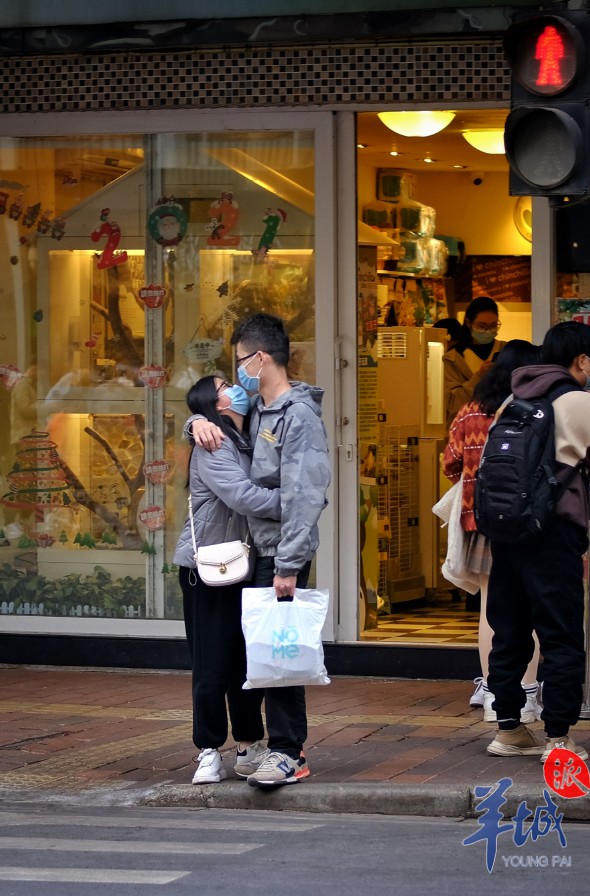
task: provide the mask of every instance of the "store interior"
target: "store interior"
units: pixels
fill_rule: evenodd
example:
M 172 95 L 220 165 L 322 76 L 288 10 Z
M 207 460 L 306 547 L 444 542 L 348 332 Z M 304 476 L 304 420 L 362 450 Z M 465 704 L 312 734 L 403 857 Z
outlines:
M 376 280 L 368 292 L 359 284 L 359 417 L 361 585 L 360 637 L 363 641 L 476 645 L 479 614 L 478 597 L 458 591 L 439 574 L 446 549 L 445 533 L 430 509 L 450 484 L 439 474 L 439 457 L 445 438 L 444 418 L 436 410 L 442 386 L 442 357 L 438 336 L 413 339 L 415 329 L 426 328 L 445 316 L 462 320 L 466 305 L 477 295 L 488 294 L 499 303 L 502 339 L 531 339 L 530 266 L 532 223 L 530 198 L 509 196 L 508 165 L 503 149 L 503 129 L 508 109 L 458 110 L 432 134 L 408 136 L 424 126 L 424 121 L 407 121 L 412 112 L 385 123 L 376 112 L 360 113 L 357 128 L 358 218 L 374 228 L 374 246 L 359 237 L 359 269 L 367 281 L 375 264 Z M 370 290 L 376 293 L 376 337 L 365 319 Z M 387 424 L 372 424 L 375 408 Z M 488 141 L 485 152 L 471 144 Z

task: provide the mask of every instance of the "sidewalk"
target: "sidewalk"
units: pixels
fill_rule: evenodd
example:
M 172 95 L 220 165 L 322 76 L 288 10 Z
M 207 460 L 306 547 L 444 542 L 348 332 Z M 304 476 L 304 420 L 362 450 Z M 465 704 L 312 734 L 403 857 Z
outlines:
M 0 666 L 0 797 L 7 801 L 56 801 L 80 804 L 263 808 L 345 812 L 463 816 L 473 815 L 474 787 L 512 778 L 507 812 L 525 798 L 531 808 L 543 801 L 543 774 L 538 757 L 496 758 L 484 751 L 495 729 L 482 721 L 483 711 L 469 709 L 472 682 L 335 678 L 329 687 L 307 688 L 309 727 L 306 754 L 313 776 L 297 785 L 261 792 L 233 775 L 234 745 L 229 741 L 224 750 L 228 779 L 217 785 L 191 786 L 197 751 L 191 742 L 190 673 L 42 667 Z M 575 800 L 557 800 L 568 818 L 590 820 L 590 796 Z M 581 721 L 573 733 L 574 738 L 590 747 L 590 721 Z M 538 734 L 542 739 L 542 723 L 536 723 Z

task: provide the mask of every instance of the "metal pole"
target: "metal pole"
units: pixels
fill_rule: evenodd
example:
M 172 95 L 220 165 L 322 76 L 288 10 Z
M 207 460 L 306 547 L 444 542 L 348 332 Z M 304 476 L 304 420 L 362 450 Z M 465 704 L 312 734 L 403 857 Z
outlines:
M 580 712 L 580 719 L 590 719 L 590 620 L 589 597 L 590 575 L 590 550 L 586 556 L 585 585 L 585 608 L 584 613 L 585 647 L 586 652 L 585 663 L 585 676 L 582 706 Z

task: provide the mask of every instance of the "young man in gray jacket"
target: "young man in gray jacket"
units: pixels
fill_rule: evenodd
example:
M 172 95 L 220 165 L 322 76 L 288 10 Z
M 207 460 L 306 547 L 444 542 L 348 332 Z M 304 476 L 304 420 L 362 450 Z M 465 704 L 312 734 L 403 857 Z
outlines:
M 249 517 L 250 533 L 257 552 L 253 586 L 274 587 L 278 600 L 293 597 L 296 587 L 306 587 L 312 560 L 319 544 L 317 523 L 324 507 L 331 477 L 326 432 L 321 417 L 322 389 L 299 382 L 290 382 L 286 373 L 290 354 L 289 341 L 282 319 L 260 312 L 240 323 L 230 339 L 235 348 L 239 382 L 248 391 L 254 394 L 250 432 L 253 449 L 251 479 L 257 485 L 281 489 L 281 521 Z M 310 775 L 302 750 L 307 734 L 307 722 L 304 687 L 270 687 L 264 692 L 268 735 L 268 750 L 261 758 L 254 756 L 251 766 L 238 754 L 236 770 L 242 775 L 248 772 L 248 784 L 262 788 L 294 783 Z M 220 445 L 222 435 L 216 427 L 204 419 L 190 419 L 196 444 L 213 451 Z

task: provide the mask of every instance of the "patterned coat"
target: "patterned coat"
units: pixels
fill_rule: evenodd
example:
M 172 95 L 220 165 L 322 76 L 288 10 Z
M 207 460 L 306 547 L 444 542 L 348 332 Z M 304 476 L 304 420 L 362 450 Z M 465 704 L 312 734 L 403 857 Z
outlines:
M 479 466 L 487 434 L 495 415 L 487 415 L 482 412 L 481 407 L 477 402 L 470 401 L 459 410 L 450 427 L 449 440 L 443 455 L 443 472 L 453 483 L 457 482 L 463 472 L 463 487 L 461 517 L 462 528 L 467 531 L 477 531 L 474 512 L 475 478 Z

